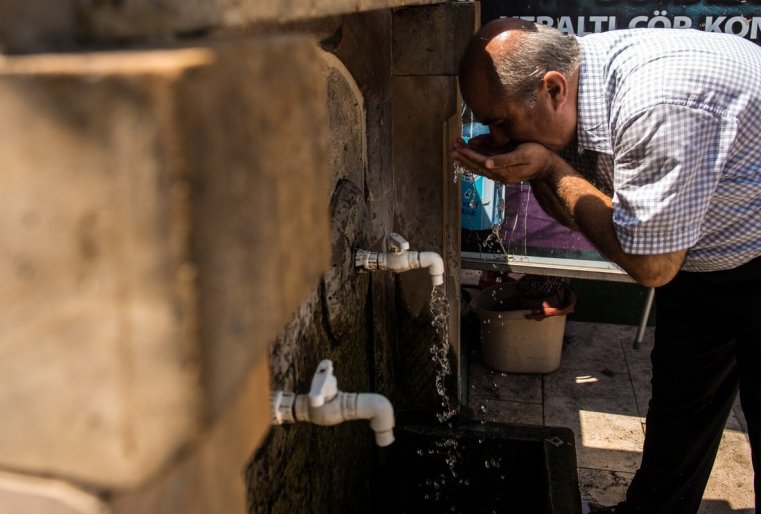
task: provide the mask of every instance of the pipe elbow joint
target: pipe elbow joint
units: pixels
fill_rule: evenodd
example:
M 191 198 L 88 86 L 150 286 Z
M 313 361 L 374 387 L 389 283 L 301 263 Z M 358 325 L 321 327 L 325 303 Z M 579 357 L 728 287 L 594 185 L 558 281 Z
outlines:
M 432 252 L 420 252 L 419 255 L 420 266 L 428 269 L 433 281 L 433 285 L 436 286 L 443 284 L 444 265 L 442 257 L 438 253 Z
M 357 395 L 357 417 L 364 419 L 368 419 L 371 428 L 375 433 L 376 444 L 379 446 L 387 446 L 394 442 L 394 438 L 393 429 L 395 425 L 395 420 L 393 407 L 391 403 L 385 396 L 374 393 L 361 393 Z

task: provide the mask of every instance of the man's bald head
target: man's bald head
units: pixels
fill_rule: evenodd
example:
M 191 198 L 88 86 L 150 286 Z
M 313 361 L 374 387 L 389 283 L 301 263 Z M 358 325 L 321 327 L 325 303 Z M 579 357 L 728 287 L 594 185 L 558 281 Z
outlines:
M 548 71 L 557 71 L 568 77 L 579 65 L 579 47 L 574 37 L 563 34 L 552 28 L 515 18 L 502 18 L 486 24 L 471 38 L 460 61 L 459 76 L 461 89 L 467 100 L 468 93 L 476 88 L 487 88 L 490 94 L 498 101 L 517 101 L 529 105 L 533 103 L 538 85 Z
M 486 81 L 491 94 L 498 99 L 503 95 L 494 59 L 500 54 L 509 50 L 509 46 L 515 42 L 518 31 L 536 30 L 535 24 L 516 18 L 502 18 L 484 25 L 470 40 L 460 61 L 459 73 L 461 90 L 469 90 L 474 82 Z

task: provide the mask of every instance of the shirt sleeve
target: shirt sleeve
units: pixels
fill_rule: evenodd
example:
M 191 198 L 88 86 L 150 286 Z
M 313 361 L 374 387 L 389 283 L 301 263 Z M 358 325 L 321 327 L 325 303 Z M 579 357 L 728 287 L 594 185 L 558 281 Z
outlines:
M 735 133 L 735 119 L 702 109 L 674 104 L 660 104 L 639 112 L 612 131 L 614 148 L 613 195 L 613 221 L 617 236 L 624 252 L 632 254 L 661 254 L 690 248 L 700 239 L 703 220 L 725 164 Z

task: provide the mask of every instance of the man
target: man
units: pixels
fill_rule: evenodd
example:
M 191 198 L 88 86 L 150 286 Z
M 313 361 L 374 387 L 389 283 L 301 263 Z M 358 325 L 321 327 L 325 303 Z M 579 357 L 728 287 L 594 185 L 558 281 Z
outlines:
M 460 83 L 463 96 L 478 120 L 490 126 L 490 135 L 455 144 L 451 157 L 471 171 L 508 184 L 529 181 L 542 206 L 560 221 L 583 232 L 603 254 L 645 286 L 656 287 L 657 316 L 651 398 L 642 461 L 623 502 L 602 512 L 662 514 L 696 514 L 717 452 L 723 428 L 738 390 L 747 421 L 755 473 L 756 511 L 759 507 L 761 464 L 761 162 L 761 48 L 736 36 L 684 30 L 644 29 L 614 31 L 577 38 L 546 27 L 514 19 L 502 19 L 485 25 L 472 39 L 461 61 Z

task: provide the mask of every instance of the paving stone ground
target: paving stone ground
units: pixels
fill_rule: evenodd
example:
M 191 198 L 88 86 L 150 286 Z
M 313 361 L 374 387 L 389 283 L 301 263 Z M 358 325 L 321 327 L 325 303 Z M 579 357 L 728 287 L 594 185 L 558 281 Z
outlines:
M 508 374 L 490 369 L 480 359 L 478 336 L 462 334 L 468 357 L 468 404 L 477 418 L 501 422 L 570 427 L 576 435 L 578 470 L 582 501 L 608 505 L 614 504 L 623 499 L 626 489 L 639 465 L 644 434 L 647 405 L 650 395 L 650 354 L 653 342 L 653 329 L 648 327 L 640 349 L 633 349 L 637 326 L 568 321 L 566 325 L 560 368 L 552 373 L 541 375 Z M 738 402 L 730 416 L 699 514 L 753 514 L 753 474 L 746 425 Z

